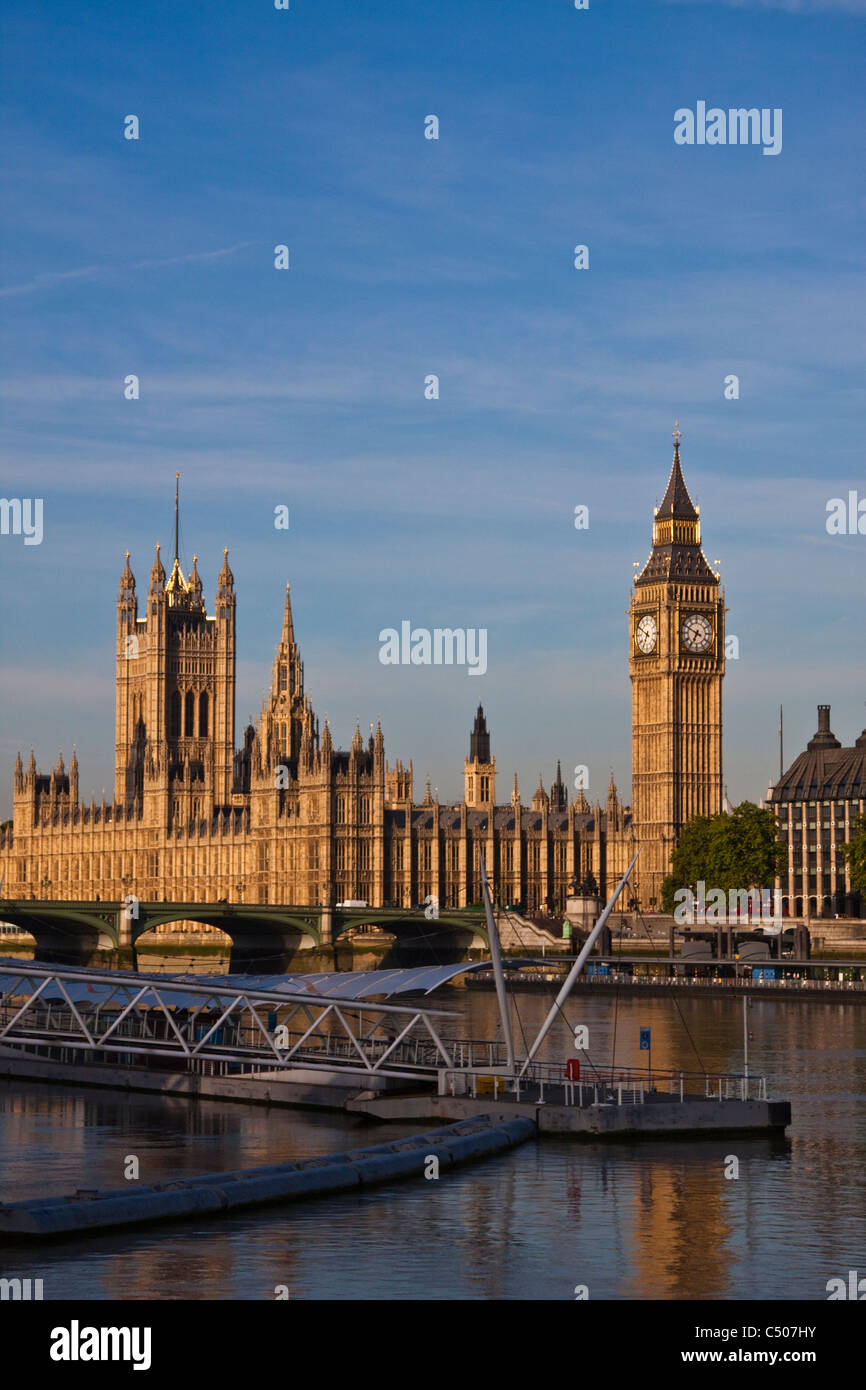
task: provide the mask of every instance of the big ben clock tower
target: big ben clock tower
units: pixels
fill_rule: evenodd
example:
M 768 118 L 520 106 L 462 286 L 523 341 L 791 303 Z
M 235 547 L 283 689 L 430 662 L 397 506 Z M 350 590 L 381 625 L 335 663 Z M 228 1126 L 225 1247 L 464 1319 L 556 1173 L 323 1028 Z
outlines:
M 682 826 L 693 816 L 719 814 L 722 806 L 722 685 L 725 661 L 724 596 L 718 575 L 711 569 L 701 549 L 700 518 L 686 488 L 679 457 L 680 430 L 676 424 L 672 469 L 663 501 L 654 514 L 652 552 L 642 571 L 635 576 L 629 611 L 632 700 L 632 797 L 635 832 L 642 851 L 636 867 L 636 889 L 643 909 L 661 909 L 661 882 L 670 870 L 670 858 Z

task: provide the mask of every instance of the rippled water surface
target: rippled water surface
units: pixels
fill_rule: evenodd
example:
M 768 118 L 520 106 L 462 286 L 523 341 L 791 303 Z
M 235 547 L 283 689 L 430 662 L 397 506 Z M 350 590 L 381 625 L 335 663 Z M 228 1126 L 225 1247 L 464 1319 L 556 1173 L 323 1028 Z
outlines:
M 180 1223 L 57 1245 L 0 1249 L 0 1274 L 43 1278 L 45 1298 L 270 1299 L 279 1284 L 295 1299 L 572 1299 L 576 1285 L 587 1284 L 591 1298 L 826 1299 L 826 1280 L 866 1265 L 866 1013 L 854 1003 L 754 1001 L 750 1009 L 751 1069 L 766 1074 L 771 1095 L 792 1100 L 794 1121 L 787 1140 L 725 1138 L 602 1145 L 546 1140 L 453 1173 L 231 1218 Z M 122 1184 L 125 1158 L 137 1154 L 143 1182 L 323 1153 L 424 1128 L 416 1124 L 382 1127 L 332 1114 L 258 1108 L 4 1082 L 0 1084 L 0 1200 Z M 589 1024 L 592 1058 L 609 1062 L 616 1032 L 616 1063 L 641 1065 L 637 1030 L 651 1026 L 654 1067 L 698 1069 L 695 1044 L 708 1070 L 742 1070 L 743 1026 L 741 1000 L 649 998 L 576 996 L 567 1004 L 570 1021 Z M 492 1037 L 497 1029 L 493 995 L 452 990 L 437 997 L 437 1005 L 460 1012 L 448 1029 L 463 1036 Z M 548 998 L 526 991 L 517 996 L 518 1025 L 532 1035 L 550 1004 Z M 563 1023 L 550 1035 L 547 1057 L 568 1057 L 572 1042 Z M 737 1181 L 724 1177 L 732 1154 L 740 1161 Z

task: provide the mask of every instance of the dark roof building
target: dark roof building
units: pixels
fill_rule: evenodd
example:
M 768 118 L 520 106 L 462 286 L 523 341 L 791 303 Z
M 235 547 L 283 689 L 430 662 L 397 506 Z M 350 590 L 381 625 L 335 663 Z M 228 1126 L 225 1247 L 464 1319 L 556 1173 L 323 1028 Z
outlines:
M 818 705 L 818 731 L 769 793 L 769 802 L 776 812 L 780 835 L 788 847 L 788 870 L 775 884 L 782 890 L 783 909 L 791 916 L 860 916 L 862 908 L 859 895 L 851 890 L 850 873 L 841 848 L 850 838 L 852 820 L 866 811 L 866 729 L 850 747 L 843 747 L 830 728 L 830 705 Z

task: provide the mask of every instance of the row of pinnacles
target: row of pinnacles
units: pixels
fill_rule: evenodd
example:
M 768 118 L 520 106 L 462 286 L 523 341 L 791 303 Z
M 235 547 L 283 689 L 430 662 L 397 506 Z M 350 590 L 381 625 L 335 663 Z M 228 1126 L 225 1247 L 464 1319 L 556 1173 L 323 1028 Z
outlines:
M 140 605 L 127 552 L 117 600 L 115 781 L 114 798 L 81 803 L 77 756 L 42 776 L 31 753 L 26 772 L 19 756 L 14 769 L 14 825 L 0 834 L 0 866 L 9 896 L 120 899 L 130 890 L 145 900 L 208 901 L 245 895 L 244 901 L 319 903 L 335 896 L 410 906 L 431 894 L 450 906 L 480 900 L 477 846 L 482 847 L 503 901 L 526 901 L 530 909 L 564 908 L 570 881 L 591 872 L 601 884 L 621 871 L 633 844 L 631 818 L 611 782 L 605 807 L 591 808 L 582 790 L 571 804 L 559 769 L 548 794 L 540 781 L 529 808 L 522 805 L 516 776 L 509 804 L 495 805 L 496 771 L 483 711 L 479 705 L 466 762 L 464 802 L 444 804 L 428 785 L 422 803 L 413 803 L 414 764 L 387 763 L 380 722 L 365 741 L 357 727 L 348 751 L 335 748 L 327 718 L 321 727 L 304 687 L 304 670 L 295 638 L 288 584 L 271 682 L 256 722 L 248 721 L 240 750 L 234 747 L 235 703 L 236 594 L 227 550 L 217 579 L 214 613 L 207 614 L 196 556 L 186 578 L 176 555 L 168 577 L 157 545 L 146 596 Z

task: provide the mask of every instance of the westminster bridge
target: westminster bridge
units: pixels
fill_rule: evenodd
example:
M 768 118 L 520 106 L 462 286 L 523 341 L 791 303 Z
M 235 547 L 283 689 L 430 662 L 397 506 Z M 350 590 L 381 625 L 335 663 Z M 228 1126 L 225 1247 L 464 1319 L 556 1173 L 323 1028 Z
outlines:
M 0 900 L 0 921 L 34 936 L 37 958 L 52 961 L 83 962 L 103 955 L 130 961 L 142 936 L 156 928 L 180 921 L 216 928 L 230 938 L 233 961 L 240 963 L 267 956 L 282 956 L 289 960 L 300 951 L 328 951 L 353 928 L 376 928 L 395 937 L 395 947 L 444 962 L 447 955 L 454 961 L 465 958 L 472 949 L 489 950 L 483 908 L 440 909 L 436 916 L 432 909 L 310 906 L 260 904 L 145 901 L 132 898 L 118 901 Z M 147 944 L 153 950 L 154 937 Z

